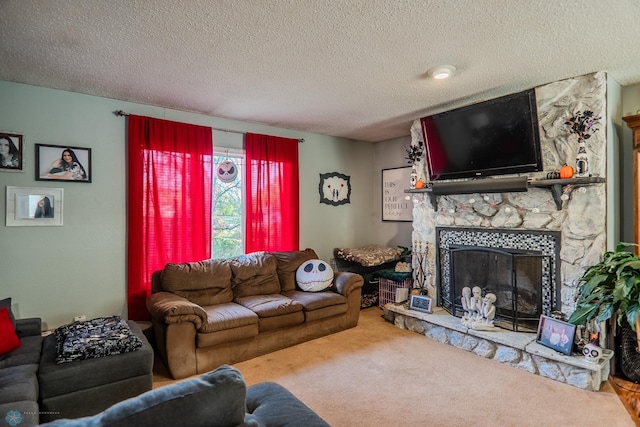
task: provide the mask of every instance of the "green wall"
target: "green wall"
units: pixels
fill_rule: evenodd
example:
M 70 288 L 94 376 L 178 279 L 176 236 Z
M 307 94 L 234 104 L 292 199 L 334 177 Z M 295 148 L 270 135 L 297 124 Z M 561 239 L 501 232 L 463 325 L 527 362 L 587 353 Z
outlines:
M 0 298 L 13 297 L 13 311 L 18 318 L 41 317 L 48 329 L 71 321 L 75 315 L 84 314 L 89 318 L 114 314 L 126 317 L 126 144 L 126 120 L 112 113 L 120 109 L 130 113 L 245 132 L 253 132 L 306 140 L 300 147 L 301 248 L 313 247 L 324 260 L 330 260 L 334 247 L 357 246 L 375 243 L 379 217 L 374 211 L 374 195 L 371 182 L 379 179 L 379 170 L 374 170 L 374 144 L 230 120 L 57 90 L 0 81 L 0 130 L 25 135 L 24 172 L 0 172 L 0 186 L 5 192 L 6 186 L 33 187 L 55 187 L 64 189 L 64 222 L 62 227 L 6 227 L 4 219 L 0 223 Z M 34 143 L 87 147 L 92 149 L 92 183 L 35 181 Z M 337 171 L 350 176 L 352 188 L 351 203 L 335 207 L 319 203 L 319 174 Z M 242 145 L 242 134 L 214 131 L 214 146 L 235 147 Z M 0 199 L 0 216 L 5 218 L 6 200 L 4 194 Z

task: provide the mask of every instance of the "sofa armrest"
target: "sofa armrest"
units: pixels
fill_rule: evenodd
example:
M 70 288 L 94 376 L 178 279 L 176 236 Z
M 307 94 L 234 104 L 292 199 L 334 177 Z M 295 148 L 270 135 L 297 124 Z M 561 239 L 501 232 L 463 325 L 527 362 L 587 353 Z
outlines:
M 147 308 L 153 318 L 166 324 L 186 322 L 192 322 L 198 331 L 207 320 L 207 315 L 205 311 L 201 306 L 170 292 L 158 292 L 151 295 L 146 302 Z
M 336 292 L 346 297 L 352 292 L 357 289 L 362 287 L 364 283 L 364 279 L 360 274 L 349 272 L 334 272 L 334 288 Z
M 31 336 L 36 336 L 41 334 L 42 329 L 42 325 L 41 318 L 26 318 L 24 319 L 16 319 L 16 333 L 20 339 L 21 338 Z
M 288 390 L 279 384 L 271 382 L 264 382 L 252 386 L 247 389 L 246 396 L 246 402 L 247 414 L 245 417 L 245 426 L 294 426 L 317 427 L 329 427 L 329 424 Z

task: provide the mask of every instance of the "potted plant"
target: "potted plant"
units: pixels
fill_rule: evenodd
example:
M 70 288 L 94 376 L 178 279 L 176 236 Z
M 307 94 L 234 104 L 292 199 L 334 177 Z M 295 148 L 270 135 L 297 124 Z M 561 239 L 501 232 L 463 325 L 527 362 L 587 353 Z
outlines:
M 609 251 L 604 254 L 602 261 L 588 268 L 580 280 L 576 309 L 569 318 L 568 322 L 577 325 L 585 325 L 593 321 L 598 322 L 606 321 L 615 315 L 622 330 L 621 351 L 620 357 L 622 372 L 633 381 L 640 381 L 640 257 L 634 253 L 624 250 L 629 247 L 638 245 L 627 243 L 619 243 L 614 251 Z

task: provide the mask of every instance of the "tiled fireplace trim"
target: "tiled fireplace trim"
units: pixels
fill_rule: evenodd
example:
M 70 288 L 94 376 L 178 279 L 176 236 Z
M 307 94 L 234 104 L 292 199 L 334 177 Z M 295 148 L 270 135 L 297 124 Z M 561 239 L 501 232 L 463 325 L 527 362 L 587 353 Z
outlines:
M 389 303 L 384 306 L 384 317 L 398 328 L 411 331 L 432 339 L 501 363 L 589 391 L 599 391 L 603 381 L 607 380 L 610 370 L 610 360 L 613 355 L 613 351 L 605 349 L 603 355 L 597 363 L 587 362 L 583 356 L 568 356 L 536 343 L 535 334 L 508 331 L 503 329 L 494 332 L 469 329 L 462 325 L 459 318 L 450 315 L 440 308 L 436 308 L 433 314 L 424 313 L 409 309 L 401 304 Z
M 438 291 L 439 301 L 444 308 L 451 311 L 453 302 L 446 301 L 443 297 L 450 294 L 451 286 L 449 251 L 450 246 L 455 245 L 471 246 L 498 249 L 507 249 L 536 251 L 545 256 L 543 260 L 542 285 L 542 313 L 548 315 L 557 308 L 560 297 L 560 287 L 557 280 L 560 276 L 560 249 L 561 233 L 556 231 L 464 228 L 444 227 L 436 227 L 436 234 L 437 256 L 436 263 L 439 275 Z

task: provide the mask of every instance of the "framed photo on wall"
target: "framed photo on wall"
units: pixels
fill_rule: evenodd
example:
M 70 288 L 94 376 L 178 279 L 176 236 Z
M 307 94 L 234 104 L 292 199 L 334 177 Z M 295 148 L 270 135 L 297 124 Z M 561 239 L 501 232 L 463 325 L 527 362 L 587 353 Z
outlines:
M 91 153 L 91 148 L 52 145 L 36 144 L 36 175 L 35 179 L 41 181 L 58 181 L 81 182 L 90 183 L 92 178 Z
M 573 345 L 574 338 L 577 326 L 543 315 L 540 317 L 536 340 L 538 343 L 567 355 L 570 355 Z
M 23 143 L 23 135 L 14 133 L 4 132 L 0 132 L 0 171 L 23 171 L 23 154 L 24 150 Z
M 382 169 L 382 221 L 412 221 L 413 203 L 409 194 L 404 193 L 404 190 L 410 187 L 410 183 L 411 167 L 401 167 L 401 168 Z
M 6 186 L 6 226 L 62 226 L 63 216 L 63 188 L 50 188 L 22 187 Z

